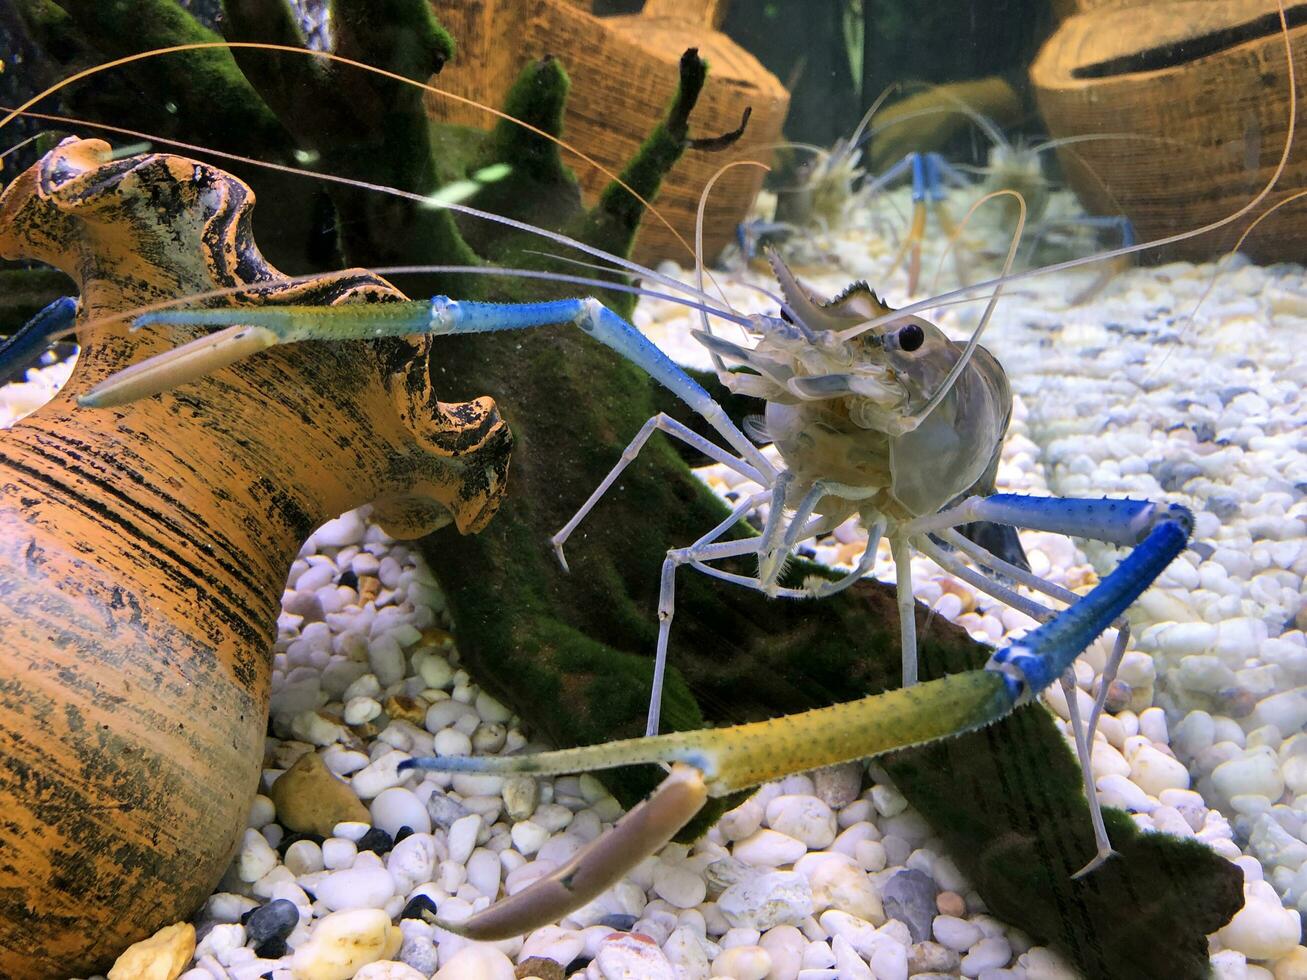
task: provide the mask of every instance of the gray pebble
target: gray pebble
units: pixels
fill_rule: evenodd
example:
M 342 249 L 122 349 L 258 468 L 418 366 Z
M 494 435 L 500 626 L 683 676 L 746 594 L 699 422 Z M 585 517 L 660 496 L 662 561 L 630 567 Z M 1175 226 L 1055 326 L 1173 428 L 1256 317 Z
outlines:
M 446 830 L 457 820 L 469 815 L 471 811 L 461 803 L 446 794 L 436 790 L 429 797 L 426 804 L 427 810 L 433 825 Z
M 842 809 L 856 800 L 861 789 L 863 768 L 860 762 L 856 761 L 817 770 L 812 775 L 815 795 L 834 810 Z
M 245 921 L 246 933 L 249 945 L 256 946 L 272 939 L 285 939 L 298 924 L 300 916 L 299 911 L 294 902 L 284 899 L 277 899 L 251 911 Z
M 921 943 L 931 938 L 931 926 L 937 911 L 935 900 L 940 888 L 930 876 L 917 869 L 907 869 L 896 873 L 883 885 L 881 896 L 886 915 L 904 923 L 908 928 L 914 943 Z
M 438 956 L 436 948 L 431 939 L 423 936 L 414 935 L 404 938 L 398 956 L 399 960 L 426 976 L 430 976 L 436 972 L 438 965 Z

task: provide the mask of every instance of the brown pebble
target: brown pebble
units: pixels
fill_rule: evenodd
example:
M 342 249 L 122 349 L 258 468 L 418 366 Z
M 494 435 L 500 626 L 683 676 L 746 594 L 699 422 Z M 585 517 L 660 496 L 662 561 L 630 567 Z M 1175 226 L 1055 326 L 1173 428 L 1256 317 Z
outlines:
M 371 822 L 369 813 L 348 784 L 331 774 L 316 751 L 304 755 L 274 782 L 268 793 L 276 808 L 278 822 L 288 830 L 330 836 L 336 823 L 348 821 Z
M 426 703 L 404 695 L 393 695 L 386 698 L 382 706 L 385 713 L 392 719 L 402 719 L 420 728 L 424 725 L 427 708 Z
M 1134 693 L 1130 685 L 1118 679 L 1109 685 L 1104 707 L 1109 713 L 1115 714 L 1125 709 L 1131 702 Z
M 452 646 L 454 641 L 453 635 L 444 629 L 437 627 L 430 627 L 421 633 L 420 647 L 433 647 L 439 650 Z
M 368 575 L 360 575 L 358 579 L 358 605 L 361 607 L 376 599 L 381 589 L 381 584 L 378 578 Z
M 936 897 L 936 905 L 940 914 L 964 918 L 966 910 L 966 903 L 962 896 L 952 891 L 940 891 Z
M 526 978 L 535 977 L 541 980 L 565 980 L 564 967 L 550 958 L 537 956 L 528 958 L 517 965 L 515 969 L 515 977 L 519 980 L 526 980 Z
M 367 751 L 367 743 L 373 740 L 389 723 L 389 719 L 384 714 L 372 720 L 348 727 L 347 731 L 358 738 L 363 751 Z M 355 748 L 355 745 L 349 745 L 348 748 Z
M 953 975 L 960 967 L 960 957 L 958 953 L 940 944 L 928 941 L 911 945 L 908 954 L 908 970 L 910 975 L 937 974 Z
M 1250 692 L 1240 688 L 1229 688 L 1219 692 L 1218 696 L 1222 713 L 1231 718 L 1240 719 L 1249 716 L 1256 706 L 1257 698 Z

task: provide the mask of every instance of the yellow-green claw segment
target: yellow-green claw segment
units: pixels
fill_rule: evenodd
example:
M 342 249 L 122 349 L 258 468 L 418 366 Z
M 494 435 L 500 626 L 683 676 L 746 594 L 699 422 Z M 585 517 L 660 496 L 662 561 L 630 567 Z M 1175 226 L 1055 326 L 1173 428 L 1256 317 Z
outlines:
M 600 836 L 556 872 L 460 923 L 432 917 L 434 925 L 474 940 L 496 940 L 516 936 L 556 920 L 603 893 L 648 855 L 657 851 L 701 809 L 708 795 L 718 796 L 794 773 L 941 739 L 986 725 L 1010 711 L 1014 702 L 1005 678 L 995 671 L 973 671 L 792 716 L 721 729 L 674 733 L 527 756 L 447 757 L 405 760 L 399 768 L 549 775 L 651 762 L 673 762 L 671 773 L 647 800 L 630 811 L 609 833 Z
M 400 767 L 435 770 L 548 775 L 597 770 L 643 763 L 684 763 L 702 771 L 709 795 L 720 796 L 787 775 L 942 739 L 990 724 L 1011 710 L 1014 702 L 1002 673 L 983 670 L 955 674 L 914 686 L 781 718 L 718 729 L 674 733 L 525 756 L 440 757 L 406 760 Z

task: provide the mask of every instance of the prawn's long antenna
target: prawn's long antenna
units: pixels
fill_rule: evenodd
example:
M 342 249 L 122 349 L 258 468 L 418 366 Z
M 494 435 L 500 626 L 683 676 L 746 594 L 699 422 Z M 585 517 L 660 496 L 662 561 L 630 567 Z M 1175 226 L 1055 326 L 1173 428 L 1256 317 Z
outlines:
M 1297 96 L 1295 71 L 1283 0 L 1277 0 L 1286 56 L 1286 64 L 1289 83 L 1289 117 L 1281 156 L 1270 178 L 1257 195 L 1231 214 L 1195 229 L 1132 245 L 1124 246 L 1095 255 L 1078 258 L 973 284 L 909 305 L 846 330 L 839 335 L 841 339 L 847 340 L 896 319 L 930 309 L 940 302 L 999 285 L 1036 277 L 1172 244 L 1208 233 L 1230 224 L 1254 210 L 1272 191 L 1284 172 L 1291 152 L 1296 125 Z
M 944 266 L 950 253 L 956 246 L 970 221 L 981 206 L 996 196 L 997 192 L 991 192 L 984 195 L 971 204 L 964 216 L 955 226 L 949 234 L 945 247 L 941 253 L 931 285 L 931 291 L 933 291 L 941 275 Z
M 910 417 L 919 425 L 945 398 L 969 362 L 994 311 L 1014 261 L 1025 225 L 1027 212 L 1025 200 L 1019 192 L 1007 188 L 990 193 L 974 204 L 967 217 L 986 201 L 1001 195 L 1014 196 L 1019 206 L 1019 214 L 1004 263 L 1002 271 L 980 320 L 963 352 L 938 389 L 921 409 Z
M 688 284 L 640 264 L 571 238 L 565 235 L 451 201 L 441 201 L 430 196 L 407 191 L 385 185 L 329 174 L 213 149 L 118 126 L 58 115 L 19 110 L 11 110 L 26 117 L 74 124 L 135 137 L 161 144 L 276 171 L 389 195 L 434 207 L 442 208 L 523 231 L 581 251 L 674 289 L 696 297 L 710 304 L 714 301 Z
M 1307 196 L 1307 190 L 1300 190 L 1282 199 L 1257 216 L 1240 235 L 1233 246 L 1216 261 L 1212 276 L 1187 318 L 1188 323 L 1194 322 L 1201 307 L 1213 290 L 1221 272 L 1220 265 L 1238 252 L 1246 240 L 1259 225 L 1278 210 Z M 1174 347 L 1173 345 L 1162 356 L 1149 374 L 1145 376 L 1145 380 L 1154 376 L 1162 368 Z
M 841 161 L 858 148 L 863 131 L 891 93 L 899 87 L 899 83 L 895 82 L 885 87 L 873 102 L 864 115 L 848 140 L 838 140 L 833 148 L 829 149 L 813 144 L 794 141 L 784 141 L 765 145 L 762 149 L 770 150 L 787 149 L 797 149 L 811 152 L 821 160 L 828 168 L 834 166 L 835 162 Z M 799 189 L 804 185 L 795 185 L 792 189 Z
M 37 140 L 44 134 L 39 132 L 24 139 L 0 152 L 0 160 L 14 153 Z
M 1105 141 L 1131 141 L 1152 142 L 1185 149 L 1194 149 L 1194 143 L 1169 137 L 1144 134 L 1120 133 L 1102 133 L 1100 134 L 1080 134 L 1046 140 L 1030 147 L 1030 152 L 1040 154 L 1048 150 L 1081 143 Z
M 716 274 L 708 273 L 716 284 L 719 278 L 762 295 L 778 306 L 785 302 L 778 293 L 759 284 L 743 279 L 736 275 L 718 270 Z M 524 254 L 532 254 L 549 258 L 559 263 L 609 273 L 617 273 L 620 271 L 603 264 L 585 261 L 571 256 L 567 256 L 531 249 L 523 249 Z M 719 312 L 709 310 L 719 316 Z M 635 275 L 632 273 L 622 273 L 626 275 Z
M 228 50 L 245 49 L 277 52 L 322 59 L 358 69 L 476 108 L 521 127 L 552 142 L 561 148 L 573 154 L 624 189 L 663 224 L 686 250 L 690 251 L 689 243 L 653 205 L 610 170 L 582 151 L 544 130 L 492 107 L 391 71 L 331 52 L 314 50 L 267 42 L 213 41 L 184 43 L 131 54 L 83 69 L 54 84 L 27 100 L 0 119 L 0 130 L 19 115 L 67 86 L 102 72 L 136 62 L 188 51 L 223 49 Z

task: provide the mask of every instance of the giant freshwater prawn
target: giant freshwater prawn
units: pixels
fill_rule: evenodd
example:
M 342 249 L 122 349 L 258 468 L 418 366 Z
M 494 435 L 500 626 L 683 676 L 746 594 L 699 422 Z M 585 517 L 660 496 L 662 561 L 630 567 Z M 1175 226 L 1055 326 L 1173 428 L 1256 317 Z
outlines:
M 1075 658 L 1106 629 L 1118 627 L 1109 674 L 1129 643 L 1123 612 L 1187 545 L 1193 520 L 1183 506 L 1145 501 L 1040 497 L 987 492 L 1011 415 L 1012 396 L 1004 369 L 979 342 L 1007 283 L 1168 244 L 1233 223 L 1265 200 L 1283 170 L 1293 138 L 1293 117 L 1278 166 L 1267 185 L 1237 212 L 1197 230 L 1012 275 L 1025 204 L 1011 192 L 1021 213 L 1000 277 L 891 310 L 866 283 L 854 283 L 836 297 L 820 297 L 771 255 L 779 296 L 773 313 L 741 315 L 705 291 L 701 253 L 694 286 L 562 235 L 441 198 L 206 150 L 210 154 L 403 198 L 511 227 L 586 254 L 608 272 L 630 273 L 650 285 L 635 286 L 589 276 L 487 267 L 406 267 L 375 272 L 443 271 L 550 278 L 597 290 L 621 290 L 673 300 L 700 312 L 703 329 L 696 331 L 726 389 L 760 400 L 761 421 L 741 429 L 711 395 L 626 321 L 592 297 L 518 304 L 468 302 L 449 297 L 368 306 L 195 308 L 227 299 L 226 291 L 176 298 L 137 312 L 133 325 L 217 329 L 107 379 L 79 400 L 86 410 L 102 410 L 187 383 L 276 344 L 403 335 L 499 332 L 569 322 L 640 367 L 703 418 L 721 442 L 706 438 L 664 413 L 649 419 L 615 460 L 608 475 L 550 541 L 562 560 L 566 543 L 656 431 L 679 440 L 760 485 L 719 523 L 666 553 L 661 574 L 654 679 L 645 738 L 532 756 L 413 759 L 403 768 L 551 774 L 648 762 L 669 764 L 672 773 L 652 797 L 562 868 L 465 922 L 440 925 L 481 940 L 515 935 L 558 918 L 597 895 L 679 829 L 711 795 L 723 795 L 782 775 L 932 741 L 992 722 L 1060 680 L 1069 691 Z M 687 570 L 784 600 L 819 600 L 844 590 L 869 573 L 881 538 L 888 540 L 896 567 L 903 688 L 783 719 L 703 732 L 658 733 L 662 685 L 674 621 L 676 575 Z M 995 652 L 984 668 L 919 684 L 910 557 L 915 549 L 973 586 L 1032 616 L 1042 625 Z M 1086 596 L 1075 595 L 987 551 L 957 531 L 976 520 L 1087 537 L 1134 549 Z M 851 571 L 834 578 L 783 584 L 786 563 L 802 544 L 852 517 L 867 530 L 867 547 Z M 1083 875 L 1113 853 L 1098 810 L 1088 755 L 1110 675 L 1088 720 L 1078 717 L 1075 697 L 1067 697 L 1094 823 L 1096 854 Z M 987 292 L 987 306 L 968 341 L 953 341 L 921 314 Z M 325 57 L 411 85 L 438 90 L 340 56 L 252 43 L 291 56 Z M 764 526 L 739 538 L 725 539 L 761 505 L 770 505 Z M 714 333 L 712 320 L 737 324 L 749 339 L 739 344 Z M 756 558 L 755 575 L 727 571 L 717 561 Z M 1059 612 L 1016 591 L 1011 581 L 1068 606 Z M 145 52 L 113 63 L 157 57 L 214 43 Z M 119 133 L 194 150 L 198 148 L 120 128 Z M 54 88 L 4 117 L 1 127 Z M 760 451 L 760 442 L 775 446 L 776 460 Z M 700 231 L 710 183 L 700 204 Z

